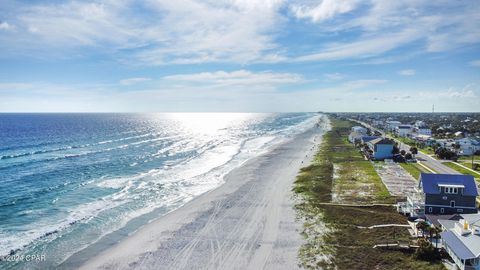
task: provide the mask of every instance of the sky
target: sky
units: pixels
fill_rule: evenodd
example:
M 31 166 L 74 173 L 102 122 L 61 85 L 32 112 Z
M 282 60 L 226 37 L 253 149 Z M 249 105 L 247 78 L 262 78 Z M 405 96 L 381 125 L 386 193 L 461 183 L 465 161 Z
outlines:
M 478 0 L 403 0 L 202 0 L 154 0 L 136 1 L 130 0 L 80 1 L 0 0 L 0 112 L 226 112 L 369 111 L 430 112 L 434 103 L 436 111 L 480 111 L 480 5 Z

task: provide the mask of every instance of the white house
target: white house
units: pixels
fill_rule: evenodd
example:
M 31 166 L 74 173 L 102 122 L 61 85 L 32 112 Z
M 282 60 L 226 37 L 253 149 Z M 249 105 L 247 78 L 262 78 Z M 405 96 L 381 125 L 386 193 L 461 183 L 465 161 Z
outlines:
M 367 135 L 367 129 L 365 127 L 359 126 L 355 126 L 351 128 L 351 132 L 355 132 L 360 134 Z
M 380 127 L 384 125 L 384 122 L 381 120 L 373 120 L 372 123 L 372 125 L 376 127 Z
M 462 219 L 456 222 L 452 221 L 446 221 L 438 220 L 442 225 L 442 227 L 445 231 L 441 233 L 442 242 L 445 250 L 451 257 L 458 268 L 462 270 L 480 270 L 480 215 L 476 214 L 469 214 L 467 215 L 462 215 Z
M 410 125 L 400 125 L 395 128 L 395 132 L 398 136 L 405 137 L 410 137 L 412 135 L 413 131 L 412 126 Z
M 391 121 L 386 121 L 386 129 L 389 131 L 394 131 L 396 127 L 400 126 L 401 124 L 402 123 L 398 121 L 394 121 L 390 120 Z
M 417 124 L 414 128 L 414 132 L 418 135 L 422 135 L 431 136 L 432 134 L 432 132 L 430 128 L 426 126 L 417 126 Z
M 469 138 L 461 138 L 463 139 L 459 139 L 455 140 L 455 143 L 459 145 L 460 145 L 460 150 L 459 154 L 462 155 L 473 155 L 475 152 L 480 150 L 480 143 L 477 141 L 473 139 Z

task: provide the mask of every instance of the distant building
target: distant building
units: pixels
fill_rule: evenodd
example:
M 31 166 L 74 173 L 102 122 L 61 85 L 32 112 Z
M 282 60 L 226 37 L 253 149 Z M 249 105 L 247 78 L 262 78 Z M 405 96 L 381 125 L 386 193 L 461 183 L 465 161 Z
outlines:
M 354 132 L 365 135 L 367 135 L 367 131 L 368 131 L 365 127 L 359 126 L 355 126 L 351 128 L 351 131 Z
M 430 128 L 426 126 L 415 126 L 414 131 L 417 135 L 422 135 L 431 136 L 432 134 L 432 132 Z
M 454 140 L 456 141 L 454 142 L 460 146 L 460 149 L 459 154 L 462 155 L 472 155 L 476 153 L 478 151 L 480 151 L 480 142 L 477 141 L 477 140 L 469 138 L 464 138 L 460 139 Z
M 480 214 L 471 214 L 469 215 L 462 215 L 462 219 L 457 221 L 449 220 L 438 220 L 442 225 L 443 232 L 441 233 L 442 243 L 445 250 L 450 256 L 458 268 L 462 270 L 480 270 Z
M 378 127 L 382 127 L 384 125 L 384 121 L 380 120 L 373 120 L 372 123 L 373 126 Z
M 388 121 L 386 121 L 386 126 L 385 126 L 388 131 L 394 131 L 396 127 L 400 126 L 402 123 L 398 121 L 394 121 L 390 120 Z
M 411 125 L 400 125 L 395 128 L 395 134 L 401 137 L 410 137 L 412 135 L 413 131 L 413 129 Z
M 365 144 L 371 141 L 382 137 L 380 136 L 365 136 L 361 137 L 361 143 Z
M 436 142 L 431 136 L 418 134 L 416 135 L 412 138 L 418 142 L 422 143 L 427 146 L 431 146 Z
M 356 143 L 360 142 L 362 137 L 366 135 L 364 134 L 363 134 L 356 132 L 351 132 L 348 137 L 349 142 L 352 143 Z
M 368 147 L 369 147 L 372 152 L 372 154 L 371 158 L 375 160 L 379 160 L 390 159 L 393 157 L 393 151 L 394 141 L 389 139 L 380 137 L 380 138 L 375 139 L 367 142 Z
M 367 135 L 368 130 L 364 127 L 360 126 L 355 126 L 351 128 L 351 132 L 348 137 L 349 141 L 352 143 L 357 143 L 361 142 L 362 137 Z
M 426 123 L 424 122 L 425 121 L 417 120 L 414 125 L 415 127 L 419 127 L 426 126 Z

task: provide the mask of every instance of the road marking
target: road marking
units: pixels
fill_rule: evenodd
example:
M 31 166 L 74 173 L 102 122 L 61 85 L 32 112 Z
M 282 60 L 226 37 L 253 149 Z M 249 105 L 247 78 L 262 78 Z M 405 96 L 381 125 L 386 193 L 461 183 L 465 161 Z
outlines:
M 418 164 L 426 169 L 431 172 L 436 174 L 437 173 L 428 167 L 424 165 L 420 162 L 417 162 Z

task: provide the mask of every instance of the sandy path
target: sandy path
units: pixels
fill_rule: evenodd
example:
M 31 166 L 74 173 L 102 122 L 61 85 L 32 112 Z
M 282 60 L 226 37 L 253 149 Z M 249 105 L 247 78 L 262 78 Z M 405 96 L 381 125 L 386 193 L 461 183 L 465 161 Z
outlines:
M 249 161 L 239 168 L 234 170 L 226 176 L 226 184 L 193 200 L 177 210 L 147 225 L 128 238 L 88 261 L 80 269 L 293 269 L 297 268 L 297 251 L 302 242 L 300 234 L 301 224 L 295 221 L 291 188 L 299 169 L 310 161 L 320 139 L 320 128 L 314 128 L 296 137 L 287 143 L 278 146 L 268 153 Z

